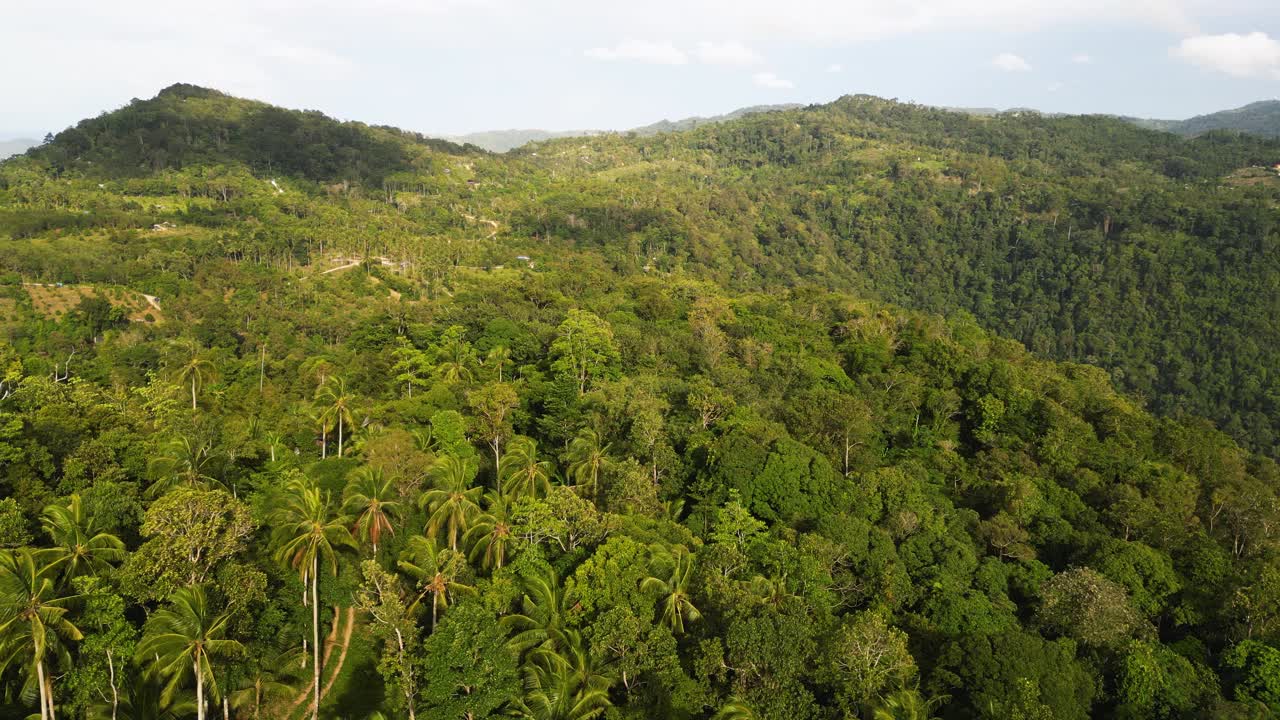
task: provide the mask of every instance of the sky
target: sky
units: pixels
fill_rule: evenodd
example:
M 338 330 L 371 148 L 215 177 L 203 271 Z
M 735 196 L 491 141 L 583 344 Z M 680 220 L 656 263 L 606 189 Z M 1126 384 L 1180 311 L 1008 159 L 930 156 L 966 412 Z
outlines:
M 504 128 L 623 129 L 666 119 L 717 114 L 755 104 L 828 102 L 844 94 L 865 93 L 934 105 L 976 107 L 1031 107 L 1051 112 L 1102 113 L 1178 119 L 1280 96 L 1280 3 L 1270 0 L 533 0 L 19 0 L 0 0 L 0 41 L 6 67 L 0 73 L 0 137 L 42 136 L 182 81 L 289 107 L 321 110 L 333 116 L 442 135 Z

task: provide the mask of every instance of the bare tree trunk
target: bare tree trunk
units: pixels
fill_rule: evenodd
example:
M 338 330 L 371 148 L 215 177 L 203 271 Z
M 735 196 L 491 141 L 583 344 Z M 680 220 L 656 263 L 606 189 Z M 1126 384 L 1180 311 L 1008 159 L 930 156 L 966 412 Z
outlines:
M 314 705 L 312 715 L 313 720 L 318 720 L 318 711 L 320 699 L 321 679 L 321 672 L 320 663 L 321 659 L 319 638 L 318 615 L 318 555 L 313 556 L 311 572 L 312 591 L 313 629 L 313 648 L 314 658 L 313 667 L 314 689 Z
M 192 405 L 193 411 L 197 409 L 196 390 L 196 380 L 193 374 L 191 385 Z
M 197 706 L 197 714 L 198 720 L 205 720 L 205 705 L 203 685 L 203 678 L 200 669 L 198 655 L 193 661 L 193 665 L 196 682 Z
M 45 681 L 45 677 L 42 660 L 37 660 L 36 665 L 37 673 L 37 677 L 40 693 L 40 715 L 42 720 L 50 720 L 49 709 L 49 701 Z
M 338 427 L 338 455 L 340 459 L 343 455 L 343 424 L 341 416 L 339 416 L 337 421 Z
M 111 651 L 107 649 L 106 653 L 108 661 L 109 673 L 109 679 L 112 695 L 112 711 L 111 716 L 112 720 L 116 720 L 117 716 L 118 702 L 118 690 L 115 678 L 114 664 Z

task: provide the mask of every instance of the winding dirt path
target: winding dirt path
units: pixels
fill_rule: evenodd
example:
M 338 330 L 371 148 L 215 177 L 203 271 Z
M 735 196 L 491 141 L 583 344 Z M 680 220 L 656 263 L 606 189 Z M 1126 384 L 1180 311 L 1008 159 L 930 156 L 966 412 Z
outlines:
M 470 221 L 489 225 L 493 229 L 485 239 L 491 239 L 498 234 L 500 226 L 498 222 L 490 219 L 478 218 L 472 215 L 465 213 L 460 213 L 464 218 Z
M 328 274 L 358 266 L 363 260 L 356 260 L 356 261 L 337 267 L 332 268 L 318 273 L 320 275 Z

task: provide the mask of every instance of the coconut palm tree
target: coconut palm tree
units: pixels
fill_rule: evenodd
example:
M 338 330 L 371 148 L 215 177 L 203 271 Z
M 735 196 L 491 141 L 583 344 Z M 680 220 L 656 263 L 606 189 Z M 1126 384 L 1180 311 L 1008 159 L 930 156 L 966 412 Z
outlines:
M 296 695 L 300 669 L 305 666 L 304 650 L 298 646 L 278 652 L 272 652 L 255 664 L 248 674 L 243 675 L 237 688 L 228 693 L 229 705 L 241 713 L 248 713 L 256 720 L 261 718 L 264 706 L 270 708 L 272 702 Z
M 53 670 L 57 665 L 70 663 L 67 643 L 82 640 L 81 631 L 66 617 L 76 597 L 61 594 L 55 581 L 58 568 L 42 563 L 36 551 L 26 548 L 16 550 L 0 552 L 0 676 L 15 664 L 22 664 L 28 671 L 23 697 L 39 697 L 41 720 L 56 720 L 56 711 L 53 700 Z
M 352 409 L 353 397 L 345 390 L 345 381 L 339 377 L 329 377 L 327 382 L 318 390 L 316 398 L 323 404 L 320 418 L 322 425 L 327 422 L 329 427 L 336 425 L 338 436 L 338 456 L 343 457 L 344 439 L 344 427 L 349 428 L 354 424 L 352 417 Z
M 426 532 L 432 539 L 436 539 L 442 531 L 447 532 L 449 549 L 456 551 L 459 534 L 467 531 L 471 520 L 479 511 L 478 502 L 483 489 L 469 486 L 476 476 L 477 466 L 474 458 L 460 458 L 453 456 L 442 456 L 436 463 L 429 475 L 434 487 L 419 498 L 419 505 L 429 513 Z
M 353 474 L 344 491 L 343 510 L 354 517 L 353 531 L 360 539 L 371 543 L 373 556 L 377 558 L 378 546 L 383 533 L 394 535 L 393 520 L 398 520 L 401 514 L 401 507 L 393 480 L 380 469 L 366 466 L 359 469 Z
M 469 594 L 474 592 L 474 588 L 459 581 L 467 566 L 465 558 L 462 554 L 452 550 L 439 548 L 435 541 L 423 536 L 415 536 L 410 538 L 398 564 L 398 568 L 414 579 L 418 593 L 407 609 L 410 613 L 415 612 L 427 595 L 431 594 L 431 629 L 436 625 L 440 611 L 448 607 L 451 594 Z
M 464 328 L 457 326 L 452 326 L 445 331 L 439 344 L 435 348 L 435 355 L 434 359 L 437 373 L 448 384 L 467 383 L 474 379 L 474 373 L 472 369 L 476 363 L 476 356 L 473 348 L 463 337 Z
M 735 695 L 730 697 L 726 702 L 717 712 L 711 720 L 757 720 L 758 716 L 750 706 L 740 697 Z
M 312 635 L 314 691 L 313 719 L 318 719 L 321 665 L 319 633 L 318 578 L 321 561 L 326 562 L 336 577 L 338 569 L 337 550 L 343 547 L 355 547 L 349 528 L 349 518 L 332 505 L 328 493 L 322 492 L 311 479 L 301 478 L 289 484 L 279 510 L 275 513 L 277 549 L 275 555 L 277 560 L 297 570 L 305 584 L 310 583 L 313 629 Z
M 936 696 L 926 700 L 917 689 L 905 688 L 892 693 L 881 698 L 873 713 L 874 720 L 935 720 L 936 716 L 934 711 L 948 700 L 949 696 Z
M 559 650 L 543 647 L 532 651 L 524 670 L 526 693 L 516 706 L 518 714 L 533 720 L 591 720 L 600 716 L 612 705 L 607 691 L 614 681 L 596 661 L 578 632 L 570 630 L 564 633 L 564 646 Z
M 653 554 L 654 566 L 666 571 L 659 576 L 645 577 L 640 584 L 640 589 L 659 595 L 662 608 L 662 619 L 676 635 L 683 634 L 686 622 L 695 622 L 701 618 L 701 612 L 693 605 L 691 597 L 691 585 L 694 568 L 694 556 L 683 545 L 670 549 L 657 545 Z
M 758 575 L 746 582 L 747 589 L 760 604 L 770 606 L 777 609 L 791 600 L 799 600 L 799 596 L 792 592 L 789 586 L 785 572 L 781 577 L 767 577 Z
M 524 593 L 521 599 L 519 612 L 502 618 L 503 625 L 516 631 L 507 644 L 512 650 L 521 653 L 540 647 L 555 648 L 564 644 L 565 619 L 568 611 L 564 592 L 558 574 L 549 566 L 543 572 L 526 577 L 524 581 Z
M 148 489 L 148 494 L 155 496 L 159 495 L 178 485 L 200 486 L 217 482 L 207 471 L 211 462 L 213 454 L 208 443 L 193 440 L 185 436 L 180 436 L 167 442 L 158 455 L 149 462 L 149 468 L 156 481 Z
M 472 519 L 470 528 L 464 537 L 464 544 L 471 546 L 470 557 L 474 562 L 479 555 L 481 565 L 486 568 L 502 568 L 507 554 L 507 547 L 514 538 L 509 512 L 508 502 L 506 498 L 494 491 L 489 491 L 485 496 L 487 510 Z
M 197 410 L 197 392 L 212 378 L 214 371 L 214 365 L 202 356 L 202 348 L 193 341 L 182 342 L 184 359 L 182 364 L 178 369 L 178 377 L 181 384 L 190 384 L 192 410 Z
M 147 620 L 135 654 L 139 664 L 147 664 L 156 675 L 167 680 L 161 695 L 162 704 L 169 702 L 177 688 L 189 675 L 194 677 L 196 692 L 196 708 L 198 720 L 204 720 L 206 713 L 206 688 L 209 696 L 217 699 L 219 694 L 210 658 L 228 656 L 243 651 L 241 643 L 224 638 L 232 613 L 215 614 L 202 587 L 197 585 L 176 590 L 167 607 L 157 611 Z
M 565 458 L 568 464 L 568 476 L 573 480 L 576 488 L 583 496 L 594 500 L 598 498 L 601 474 L 612 464 L 608 454 L 611 446 L 606 443 L 602 443 L 598 433 L 593 429 L 588 428 L 579 433 L 570 443 Z
M 510 442 L 502 463 L 503 483 L 503 490 L 510 497 L 532 497 L 549 492 L 550 488 L 551 464 L 547 461 L 539 461 L 535 441 L 526 437 L 517 437 Z
M 495 377 L 497 382 L 503 382 L 504 378 L 503 373 L 505 366 L 511 362 L 511 358 L 510 351 L 504 346 L 499 345 L 492 348 L 487 353 L 483 362 L 484 365 L 493 369 L 496 373 Z
M 85 512 L 79 494 L 72 494 L 65 504 L 51 504 L 44 509 L 41 520 L 42 527 L 53 543 L 53 547 L 44 551 L 51 559 L 50 566 L 58 569 L 66 580 L 86 574 L 97 575 L 108 571 L 113 563 L 122 561 L 126 555 L 124 543 L 114 535 L 99 531 L 94 518 Z

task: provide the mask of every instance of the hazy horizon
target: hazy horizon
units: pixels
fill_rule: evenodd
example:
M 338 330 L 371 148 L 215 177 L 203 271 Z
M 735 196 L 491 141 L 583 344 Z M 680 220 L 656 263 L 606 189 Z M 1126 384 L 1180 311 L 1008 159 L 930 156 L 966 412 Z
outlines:
M 1033 107 L 1042 111 L 1182 119 L 1280 95 L 1280 41 L 1270 34 L 1278 18 L 1274 6 L 1261 0 L 1154 0 L 1119 8 L 1099 0 L 1077 3 L 929 0 L 907 3 L 742 0 L 599 5 L 579 0 L 517 2 L 513 0 L 382 0 L 357 8 L 330 0 L 230 0 L 217 6 L 179 5 L 142 0 L 102 6 L 78 0 L 22 1 L 4 11 L 0 39 L 14 57 L 40 57 L 21 72 L 0 76 L 0 95 L 9 101 L 0 115 L 0 136 L 43 136 L 181 81 L 293 108 L 315 108 L 338 118 L 390 125 L 438 136 L 504 129 L 625 129 L 667 119 L 715 115 L 750 105 L 827 102 L 845 94 L 864 93 L 943 107 Z

